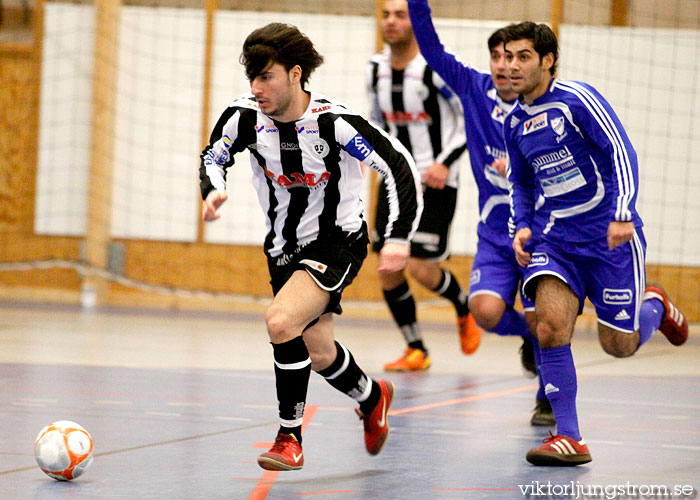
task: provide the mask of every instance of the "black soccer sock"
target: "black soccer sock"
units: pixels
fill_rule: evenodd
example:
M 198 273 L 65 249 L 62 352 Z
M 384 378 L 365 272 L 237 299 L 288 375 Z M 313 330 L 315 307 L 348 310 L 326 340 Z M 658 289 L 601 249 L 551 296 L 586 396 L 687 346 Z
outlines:
M 416 305 L 411 291 L 406 281 L 394 289 L 383 291 L 386 302 L 409 347 L 422 350 L 427 352 L 423 343 L 419 326 L 416 317 Z
M 272 344 L 274 357 L 276 385 L 280 423 L 280 432 L 288 434 L 294 434 L 300 444 L 302 439 L 301 428 L 311 368 L 311 358 L 301 335 L 291 340 L 278 344 Z
M 432 291 L 451 301 L 455 307 L 458 316 L 462 317 L 467 315 L 469 313 L 468 300 L 468 294 L 464 292 L 458 281 L 450 271 L 446 269 L 442 269 L 442 278 L 437 287 Z
M 349 350 L 337 341 L 335 343 L 337 351 L 336 359 L 332 362 L 330 366 L 318 372 L 334 388 L 356 400 L 360 405 L 360 409 L 365 415 L 373 410 L 379 400 L 381 390 L 377 382 L 368 377 L 357 364 Z

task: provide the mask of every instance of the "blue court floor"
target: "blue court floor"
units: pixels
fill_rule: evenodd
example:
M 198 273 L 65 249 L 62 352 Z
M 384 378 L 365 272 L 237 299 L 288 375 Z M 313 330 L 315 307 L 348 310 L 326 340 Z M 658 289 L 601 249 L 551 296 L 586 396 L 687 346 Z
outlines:
M 0 428 L 0 499 L 263 499 L 376 500 L 570 498 L 593 487 L 616 488 L 617 496 L 591 496 L 587 498 L 671 498 L 660 496 L 639 496 L 639 492 L 693 492 L 673 498 L 692 498 L 700 488 L 700 346 L 696 329 L 685 347 L 675 348 L 654 338 L 628 367 L 604 355 L 590 334 L 573 340 L 579 375 L 578 404 L 581 428 L 594 460 L 590 464 L 573 468 L 537 468 L 524 461 L 525 453 L 548 435 L 548 429 L 529 426 L 536 385 L 518 371 L 516 340 L 487 336 L 473 360 L 455 352 L 457 340 L 445 325 L 426 325 L 436 358 L 430 372 L 418 374 L 381 374 L 379 361 L 400 352 L 401 342 L 389 321 L 336 320 L 337 331 L 360 363 L 365 356 L 370 373 L 394 381 L 397 390 L 389 416 L 391 435 L 381 455 L 371 458 L 364 450 L 361 427 L 352 402 L 312 373 L 306 414 L 304 440 L 305 467 L 300 471 L 278 473 L 260 470 L 255 459 L 273 441 L 277 427 L 274 381 L 265 339 L 259 334 L 261 319 L 254 317 L 105 313 L 87 315 L 70 309 L 47 310 L 6 306 L 0 309 Z M 40 472 L 33 458 L 33 441 L 42 426 L 59 419 L 76 420 L 94 436 L 95 461 L 85 475 L 69 483 L 56 482 Z M 379 331 L 387 331 L 374 344 L 392 352 L 377 353 L 372 341 Z M 634 496 L 620 494 L 634 486 L 643 488 Z M 224 359 L 249 359 L 226 368 Z

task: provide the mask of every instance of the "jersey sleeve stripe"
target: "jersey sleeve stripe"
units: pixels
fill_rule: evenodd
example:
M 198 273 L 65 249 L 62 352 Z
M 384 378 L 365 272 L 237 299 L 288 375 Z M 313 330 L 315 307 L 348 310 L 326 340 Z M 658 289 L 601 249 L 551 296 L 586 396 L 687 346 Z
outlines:
M 357 158 L 381 174 L 384 178 L 388 193 L 390 212 L 385 239 L 410 239 L 416 231 L 422 210 L 422 197 L 418 187 L 419 183 L 416 169 L 412 159 L 398 140 L 389 136 L 385 132 L 357 115 L 341 115 L 340 119 L 344 121 L 372 146 L 373 152 L 366 151 L 366 156 Z M 352 149 L 345 148 L 349 155 Z
M 625 145 L 614 122 L 601 102 L 586 88 L 573 82 L 565 82 L 558 81 L 556 86 L 577 96 L 602 129 L 612 144 L 615 158 L 614 163 L 619 192 L 616 209 L 615 220 L 624 221 L 631 221 L 632 217 L 629 205 L 635 192 L 633 171 Z

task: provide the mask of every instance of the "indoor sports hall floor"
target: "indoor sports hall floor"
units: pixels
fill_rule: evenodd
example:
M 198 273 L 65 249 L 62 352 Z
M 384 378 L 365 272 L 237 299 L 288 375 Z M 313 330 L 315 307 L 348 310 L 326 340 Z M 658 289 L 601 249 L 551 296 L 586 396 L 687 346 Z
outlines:
M 592 321 L 581 321 L 573 345 L 579 375 L 578 405 L 582 432 L 591 450 L 593 463 L 575 468 L 535 468 L 524 461 L 525 452 L 548 434 L 546 429 L 529 426 L 536 385 L 522 374 L 517 353 L 520 340 L 486 335 L 478 352 L 469 358 L 461 354 L 452 323 L 428 318 L 422 327 L 435 364 L 428 373 L 384 375 L 396 384 L 396 395 L 390 413 L 391 435 L 382 454 L 370 458 L 364 450 L 361 425 L 350 401 L 312 373 L 306 414 L 304 439 L 305 467 L 299 472 L 266 472 L 259 468 L 255 459 L 275 437 L 277 422 L 271 354 L 260 311 L 237 314 L 207 313 L 173 313 L 114 310 L 86 313 L 77 308 L 0 303 L 0 499 L 160 499 L 375 500 L 575 498 L 567 488 L 610 487 L 619 495 L 589 498 L 671 498 L 660 496 L 623 496 L 619 488 L 638 485 L 641 493 L 656 493 L 662 487 L 683 492 L 700 491 L 700 328 L 693 326 L 688 344 L 675 349 L 658 334 L 633 358 L 620 360 L 604 355 L 591 331 Z M 96 459 L 85 475 L 70 483 L 59 483 L 42 474 L 33 458 L 33 441 L 42 426 L 59 419 L 76 420 L 93 435 Z M 360 365 L 373 375 L 380 375 L 383 363 L 397 356 L 403 348 L 399 334 L 383 314 L 368 315 L 346 303 L 346 315 L 336 319 L 336 334 L 353 352 Z M 528 497 L 520 490 L 535 487 Z

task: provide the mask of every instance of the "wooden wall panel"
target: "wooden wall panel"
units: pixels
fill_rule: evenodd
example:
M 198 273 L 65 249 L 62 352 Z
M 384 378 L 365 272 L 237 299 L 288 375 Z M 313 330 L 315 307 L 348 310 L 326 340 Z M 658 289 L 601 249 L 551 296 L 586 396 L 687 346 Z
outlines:
M 152 285 L 170 287 L 185 290 L 199 290 L 213 293 L 250 295 L 258 297 L 271 297 L 266 259 L 261 248 L 253 246 L 220 245 L 196 243 L 160 242 L 137 240 L 118 240 L 124 246 L 126 256 L 124 274 L 130 279 Z M 370 252 L 356 280 L 344 293 L 344 297 L 353 300 L 381 300 L 382 296 L 377 271 L 377 255 Z M 472 260 L 470 256 L 455 256 L 450 259 L 448 266 L 463 284 L 467 285 Z M 418 299 L 435 298 L 433 294 L 416 285 L 414 293 Z M 120 296 L 125 292 L 121 286 L 112 285 L 113 297 Z
M 31 260 L 65 259 L 77 261 L 79 257 L 79 240 L 75 238 L 38 236 L 33 234 L 38 135 L 39 83 L 38 61 L 34 56 L 35 47 L 31 44 L 5 44 L 0 44 L 0 124 L 0 262 L 15 262 Z M 61 269 L 25 271 L 0 271 L 0 287 L 24 287 L 21 294 L 24 298 L 31 287 L 49 288 L 53 296 L 57 290 L 75 291 L 79 287 L 80 279 L 76 271 Z
M 33 224 L 34 202 L 35 168 L 37 156 L 38 80 L 31 45 L 0 45 L 0 139 L 0 233 L 13 232 L 31 233 Z

